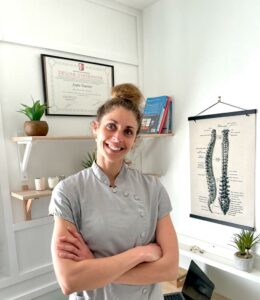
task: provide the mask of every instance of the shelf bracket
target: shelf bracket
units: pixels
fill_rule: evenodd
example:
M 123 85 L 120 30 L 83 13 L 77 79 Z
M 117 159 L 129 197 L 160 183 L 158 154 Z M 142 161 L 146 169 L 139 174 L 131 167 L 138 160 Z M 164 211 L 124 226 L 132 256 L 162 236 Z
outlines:
M 22 186 L 23 190 L 29 189 L 28 188 L 28 180 L 27 169 L 30 155 L 32 147 L 32 142 L 30 141 L 19 141 L 18 143 L 17 141 L 18 156 L 20 169 L 20 173 L 22 182 Z
M 25 219 L 26 221 L 31 220 L 31 213 L 32 201 L 36 199 L 27 199 L 29 200 L 24 200 L 23 203 L 24 211 Z

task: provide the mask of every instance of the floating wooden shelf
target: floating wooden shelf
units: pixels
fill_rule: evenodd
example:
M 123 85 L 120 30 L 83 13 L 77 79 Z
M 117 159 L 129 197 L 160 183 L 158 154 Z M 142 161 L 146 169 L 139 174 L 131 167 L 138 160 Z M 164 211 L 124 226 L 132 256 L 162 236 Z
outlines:
M 28 142 L 41 141 L 45 141 L 66 140 L 89 140 L 94 139 L 94 136 L 25 136 L 23 137 L 14 137 L 11 139 L 15 142 Z
M 59 141 L 65 140 L 63 141 L 70 140 L 93 140 L 96 138 L 92 135 L 88 136 L 29 136 L 17 137 L 13 137 L 12 140 L 19 143 L 20 142 L 24 143 L 25 142 L 44 141 L 56 141 L 61 140 Z M 139 138 L 159 138 L 169 136 L 173 136 L 173 134 L 142 134 L 137 137 Z
M 25 190 L 27 191 L 11 192 L 11 196 L 15 198 L 23 201 L 23 205 L 24 209 L 25 220 L 31 220 L 31 213 L 32 201 L 43 197 L 47 197 L 51 195 L 53 191 L 49 190 L 38 191 L 34 190 Z
M 30 190 L 15 192 L 11 192 L 11 196 L 20 200 L 24 200 L 33 199 L 38 199 L 42 197 L 46 197 L 51 195 L 52 194 L 52 190 L 46 189 L 48 190 L 38 191 L 34 190 Z

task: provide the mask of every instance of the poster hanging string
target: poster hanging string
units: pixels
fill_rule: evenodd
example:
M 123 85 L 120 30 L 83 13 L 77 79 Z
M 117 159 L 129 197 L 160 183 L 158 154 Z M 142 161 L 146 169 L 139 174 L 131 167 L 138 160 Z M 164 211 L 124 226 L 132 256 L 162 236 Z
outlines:
M 246 111 L 246 109 L 240 107 L 224 102 L 221 100 L 221 96 L 218 96 L 218 101 L 212 105 L 202 111 L 198 114 L 195 116 L 197 116 L 203 113 L 211 108 L 216 105 L 220 103 L 224 104 L 225 105 L 226 105 L 239 109 Z

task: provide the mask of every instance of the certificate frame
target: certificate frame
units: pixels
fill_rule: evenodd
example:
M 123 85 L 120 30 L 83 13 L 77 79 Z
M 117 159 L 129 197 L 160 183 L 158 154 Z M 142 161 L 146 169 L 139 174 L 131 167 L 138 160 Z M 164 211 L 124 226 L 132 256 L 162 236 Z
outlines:
M 41 54 L 42 73 L 43 79 L 44 101 L 47 106 L 45 113 L 46 115 L 59 116 L 96 116 L 96 111 L 106 100 L 110 98 L 111 93 L 111 89 L 114 85 L 114 66 L 111 65 L 63 57 L 44 54 Z

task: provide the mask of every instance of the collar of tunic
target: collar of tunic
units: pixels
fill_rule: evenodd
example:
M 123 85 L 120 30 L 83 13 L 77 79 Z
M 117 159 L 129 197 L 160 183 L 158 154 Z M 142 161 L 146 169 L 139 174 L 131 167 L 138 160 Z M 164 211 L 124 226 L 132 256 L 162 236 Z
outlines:
M 94 174 L 97 178 L 98 179 L 105 184 L 105 185 L 110 186 L 110 182 L 108 177 L 104 172 L 96 163 L 97 162 L 93 162 L 91 168 Z M 115 182 L 115 186 L 118 186 L 124 182 L 126 178 L 127 166 L 125 163 L 123 163 L 119 173 L 116 178 Z

